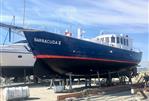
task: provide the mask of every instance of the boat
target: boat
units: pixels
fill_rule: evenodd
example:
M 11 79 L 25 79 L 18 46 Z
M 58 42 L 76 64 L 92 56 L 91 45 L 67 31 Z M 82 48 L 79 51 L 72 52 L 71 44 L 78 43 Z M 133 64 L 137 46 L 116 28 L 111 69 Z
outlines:
M 29 47 L 28 46 L 27 41 L 25 40 L 22 40 L 18 41 L 14 43 L 7 45 L 0 45 L 0 64 L 1 76 L 6 77 L 21 77 L 25 75 L 32 75 L 33 73 L 33 69 L 35 61 L 36 60 L 33 55 Z
M 81 38 L 82 34 L 82 33 L 81 29 L 78 29 L 78 38 L 76 38 L 72 37 L 72 33 L 68 31 L 63 35 L 51 32 L 34 30 L 25 30 L 23 31 L 26 38 L 33 53 L 37 60 L 36 61 L 42 62 L 49 70 L 61 75 L 68 75 L 70 74 L 78 76 L 85 76 L 96 75 L 98 72 L 101 76 L 102 75 L 110 73 L 117 73 L 121 71 L 125 71 L 124 75 L 128 75 L 128 73 L 135 74 L 136 74 L 136 67 L 141 60 L 142 54 L 142 52 L 133 48 L 132 39 L 127 35 L 123 34 L 117 35 L 119 34 L 107 34 L 103 33 L 98 36 L 94 38 L 90 39 Z

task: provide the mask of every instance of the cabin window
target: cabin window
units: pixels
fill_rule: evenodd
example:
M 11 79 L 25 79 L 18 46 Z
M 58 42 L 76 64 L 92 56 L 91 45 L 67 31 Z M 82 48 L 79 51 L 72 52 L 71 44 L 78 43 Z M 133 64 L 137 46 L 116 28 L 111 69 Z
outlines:
M 104 38 L 101 38 L 101 42 L 104 42 Z
M 119 38 L 118 36 L 117 39 L 117 43 L 120 43 Z
M 126 39 L 124 39 L 124 45 L 126 45 Z
M 128 43 L 128 39 L 126 39 L 126 41 L 127 47 L 129 44 Z
M 123 38 L 121 38 L 121 44 L 123 44 Z
M 105 40 L 108 44 L 109 42 L 109 37 L 106 37 Z
M 114 43 L 115 43 L 115 37 L 113 35 L 111 38 L 111 42 Z

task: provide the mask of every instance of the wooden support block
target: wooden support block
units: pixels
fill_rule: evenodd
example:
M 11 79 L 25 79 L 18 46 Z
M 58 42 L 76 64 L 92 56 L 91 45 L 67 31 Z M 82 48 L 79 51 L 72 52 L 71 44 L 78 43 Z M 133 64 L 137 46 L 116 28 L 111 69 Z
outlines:
M 66 99 L 67 98 L 73 97 L 77 98 L 81 98 L 82 97 L 82 93 L 78 92 L 79 93 L 72 93 L 64 95 L 58 95 L 57 97 L 57 101 L 61 101 Z

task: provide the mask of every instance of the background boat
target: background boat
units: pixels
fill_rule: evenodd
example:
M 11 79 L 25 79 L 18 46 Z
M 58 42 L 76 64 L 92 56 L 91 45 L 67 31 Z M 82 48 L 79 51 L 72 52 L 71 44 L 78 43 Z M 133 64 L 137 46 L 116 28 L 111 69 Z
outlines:
M 4 77 L 21 77 L 25 75 L 32 75 L 33 73 L 33 67 L 35 62 L 35 58 L 33 56 L 32 52 L 31 52 L 29 47 L 28 46 L 26 41 L 24 40 L 20 40 L 22 41 L 19 41 L 15 43 L 8 45 L 0 45 L 0 55 L 1 59 L 0 63 L 1 75 Z

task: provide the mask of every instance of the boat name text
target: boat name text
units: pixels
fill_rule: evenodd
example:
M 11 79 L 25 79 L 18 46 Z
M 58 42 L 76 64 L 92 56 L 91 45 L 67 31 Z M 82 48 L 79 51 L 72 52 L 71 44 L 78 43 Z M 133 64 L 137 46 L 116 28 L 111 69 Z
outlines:
M 34 38 L 34 42 L 44 43 L 47 44 L 60 45 L 61 45 L 61 41 L 56 40 L 52 40 L 40 38 Z

